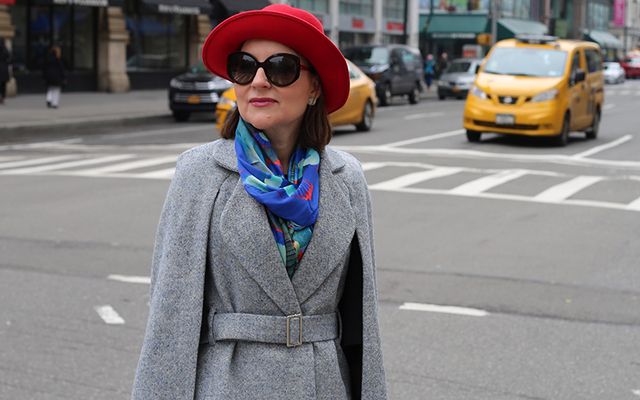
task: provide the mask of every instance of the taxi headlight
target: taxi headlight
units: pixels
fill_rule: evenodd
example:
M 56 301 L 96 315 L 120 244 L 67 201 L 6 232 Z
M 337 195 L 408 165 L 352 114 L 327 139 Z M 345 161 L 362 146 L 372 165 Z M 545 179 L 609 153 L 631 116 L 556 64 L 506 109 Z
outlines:
M 540 93 L 532 98 L 530 102 L 542 102 L 551 100 L 555 99 L 558 93 L 558 89 L 552 89 L 547 91 Z
M 488 99 L 488 97 L 487 93 L 482 90 L 475 85 L 474 84 L 471 88 L 470 92 L 472 95 L 481 99 Z

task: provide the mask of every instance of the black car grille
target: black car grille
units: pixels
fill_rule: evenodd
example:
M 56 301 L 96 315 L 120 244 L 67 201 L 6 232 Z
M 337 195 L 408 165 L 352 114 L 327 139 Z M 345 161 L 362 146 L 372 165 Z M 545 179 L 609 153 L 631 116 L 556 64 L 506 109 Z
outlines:
M 498 99 L 501 104 L 515 104 L 518 102 L 519 98 L 520 97 L 514 96 L 498 96 Z
M 504 128 L 522 130 L 537 130 L 540 125 L 524 124 L 502 125 L 487 121 L 473 120 L 474 124 L 476 125 L 493 128 Z
M 180 84 L 180 89 L 183 90 L 192 90 L 205 91 L 212 90 L 210 86 L 210 82 L 206 81 L 201 81 L 189 82 L 181 81 Z
M 195 103 L 204 104 L 213 104 L 218 103 L 219 99 L 219 95 L 215 92 L 207 93 L 186 93 L 176 92 L 173 99 L 177 103 L 193 103 L 192 99 L 196 96 L 199 100 Z

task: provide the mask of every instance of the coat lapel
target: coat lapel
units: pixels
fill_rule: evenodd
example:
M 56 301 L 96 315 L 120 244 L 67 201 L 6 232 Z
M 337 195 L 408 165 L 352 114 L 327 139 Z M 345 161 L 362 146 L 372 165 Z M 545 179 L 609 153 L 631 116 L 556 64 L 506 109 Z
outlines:
M 323 283 L 337 266 L 341 259 L 348 250 L 355 231 L 355 216 L 351 206 L 348 189 L 341 177 L 335 174 L 343 167 L 344 163 L 339 155 L 329 148 L 322 153 L 320 167 L 320 184 L 319 215 L 314 227 L 312 238 L 294 275 L 292 281 L 299 303 L 304 303 Z
M 286 315 L 300 313 L 300 304 L 304 303 L 323 283 L 338 265 L 340 260 L 348 250 L 355 232 L 355 215 L 350 203 L 349 190 L 341 177 L 335 174 L 345 165 L 342 157 L 328 147 L 321 155 L 319 213 L 314 229 L 312 238 L 292 280 L 288 277 L 271 231 L 265 209 L 247 193 L 240 179 L 236 185 L 223 211 L 220 223 L 223 239 L 248 273 L 262 288 Z M 237 161 L 233 140 L 222 140 L 214 156 L 219 165 L 237 173 Z
M 239 177 L 230 197 L 227 201 L 221 215 L 220 228 L 223 240 L 243 267 L 251 277 L 277 305 L 285 315 L 295 314 L 300 312 L 299 304 L 284 265 L 273 236 L 264 207 L 252 198 L 246 191 Z M 217 151 L 215 157 L 218 163 L 226 168 L 237 171 L 237 163 L 232 141 L 223 141 Z

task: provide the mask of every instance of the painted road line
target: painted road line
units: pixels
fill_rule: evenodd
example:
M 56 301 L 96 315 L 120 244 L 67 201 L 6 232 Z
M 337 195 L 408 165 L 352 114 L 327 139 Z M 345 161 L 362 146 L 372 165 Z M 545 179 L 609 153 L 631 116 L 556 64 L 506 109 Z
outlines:
M 633 391 L 632 389 L 632 394 L 637 395 L 635 396 L 640 396 L 640 389 L 634 389 Z
M 620 145 L 632 139 L 632 135 L 626 135 L 613 141 L 593 148 L 589 150 L 573 155 L 574 158 L 584 158 L 609 149 Z
M 413 120 L 427 118 L 436 117 L 445 115 L 445 113 L 443 112 L 430 112 L 428 113 L 424 113 L 412 114 L 405 116 L 404 115 L 404 120 Z
M 115 164 L 108 166 L 79 171 L 80 174 L 94 175 L 101 174 L 106 174 L 130 170 L 171 163 L 175 164 L 178 157 L 176 154 L 172 156 L 169 156 L 145 159 Z
M 406 302 L 399 307 L 400 310 L 422 311 L 427 312 L 443 313 L 468 316 L 483 317 L 489 315 L 487 311 L 479 309 L 460 307 L 436 305 L 430 304 L 416 303 Z
M 370 189 L 392 190 L 406 187 L 421 182 L 451 175 L 461 172 L 459 168 L 442 167 L 430 170 L 417 172 L 408 174 L 389 180 L 374 184 L 369 186 Z
M 173 176 L 175 172 L 175 168 L 170 168 L 166 169 L 144 173 L 137 174 L 136 173 L 134 177 L 138 178 L 147 179 L 171 179 Z
M 585 207 L 609 209 L 625 211 L 631 211 L 636 212 L 640 210 L 632 210 L 628 208 L 627 204 L 610 202 L 574 199 L 576 200 L 569 199 L 559 202 L 541 201 L 529 196 L 495 193 L 481 193 L 473 196 L 459 195 L 452 193 L 448 190 L 406 187 L 397 189 L 373 189 L 383 191 L 415 194 L 419 194 L 459 196 L 467 198 L 471 197 L 484 199 L 497 200 L 516 201 L 543 204 L 551 204 L 569 206 L 581 206 Z
M 492 188 L 521 177 L 527 174 L 526 171 L 518 170 L 507 170 L 502 172 L 477 179 L 463 184 L 450 190 L 453 194 L 464 195 L 475 195 L 486 191 Z
M 640 198 L 638 198 L 627 205 L 627 209 L 635 211 L 640 211 Z
M 23 156 L 1 156 L 0 159 L 1 162 L 16 161 L 20 160 L 24 160 L 25 157 Z
M 381 168 L 386 166 L 386 163 L 380 162 L 366 162 L 361 164 L 363 171 L 369 171 Z
M 107 277 L 107 279 L 122 282 L 128 283 L 145 284 L 150 284 L 150 277 L 146 276 L 133 276 L 113 274 Z
M 623 90 L 619 92 L 619 95 L 628 95 L 632 92 L 629 90 Z
M 81 157 L 80 155 L 64 155 L 62 156 L 58 156 L 48 157 L 18 161 L 0 163 L 0 169 L 23 167 L 29 166 L 49 163 L 62 161 L 66 161 L 72 159 L 77 159 Z
M 178 128 L 172 127 L 173 128 L 152 129 L 154 130 L 139 131 L 139 130 L 122 133 L 114 134 L 107 134 L 98 136 L 99 138 L 112 139 L 143 137 L 161 135 L 183 133 L 203 131 L 213 131 L 213 124 L 202 124 L 202 125 Z
M 610 103 L 608 103 L 603 106 L 603 110 L 606 111 L 614 108 L 617 105 Z
M 459 135 L 466 131 L 462 129 L 451 131 L 421 137 L 417 138 L 400 141 L 390 143 L 380 146 L 375 147 L 387 147 L 391 148 L 395 147 L 404 146 L 404 145 L 417 143 L 434 140 Z
M 58 147 L 59 145 L 63 145 L 82 142 L 82 138 L 71 138 L 73 139 L 68 139 L 56 141 L 49 141 L 32 143 L 22 144 L 12 144 L 4 145 L 0 146 L 0 150 L 15 150 L 28 149 L 39 148 Z
M 98 306 L 94 307 L 95 310 L 105 323 L 110 324 L 124 324 L 125 320 L 109 305 L 105 305 L 103 306 Z
M 560 202 L 565 200 L 582 190 L 604 179 L 603 177 L 593 176 L 579 176 L 570 180 L 551 187 L 540 193 L 534 197 L 535 200 L 545 202 Z
M 122 155 L 116 155 L 99 157 L 61 163 L 50 165 L 16 169 L 0 172 L 0 173 L 19 174 L 39 173 L 59 170 L 69 168 L 105 163 L 123 160 L 132 158 L 135 156 L 127 153 Z

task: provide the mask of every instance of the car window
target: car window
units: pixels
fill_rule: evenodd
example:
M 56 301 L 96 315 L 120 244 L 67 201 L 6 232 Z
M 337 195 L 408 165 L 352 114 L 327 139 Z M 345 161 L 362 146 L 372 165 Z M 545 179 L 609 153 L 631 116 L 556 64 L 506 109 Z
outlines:
M 587 69 L 589 73 L 596 72 L 602 70 L 602 63 L 600 54 L 594 50 L 589 49 L 585 51 L 587 63 Z
M 469 72 L 471 67 L 472 62 L 464 61 L 453 61 L 446 70 L 445 73 L 456 73 Z
M 360 78 L 361 75 L 360 74 L 351 64 L 347 63 L 350 77 L 350 79 L 356 79 Z
M 415 62 L 414 55 L 405 49 L 401 49 L 401 56 L 404 64 L 409 68 L 414 68 L 415 66 Z
M 557 77 L 562 76 L 566 63 L 567 55 L 566 51 L 546 49 L 526 48 L 499 47 L 493 49 L 485 65 L 484 72 L 493 74 L 540 77 Z
M 580 67 L 580 55 L 578 51 L 576 51 L 573 56 L 572 61 L 571 67 L 570 76 L 571 81 L 574 81 L 576 73 L 576 72 Z
M 345 56 L 357 65 L 371 66 L 381 64 L 389 64 L 389 50 L 384 47 L 357 47 L 348 49 L 345 52 Z

